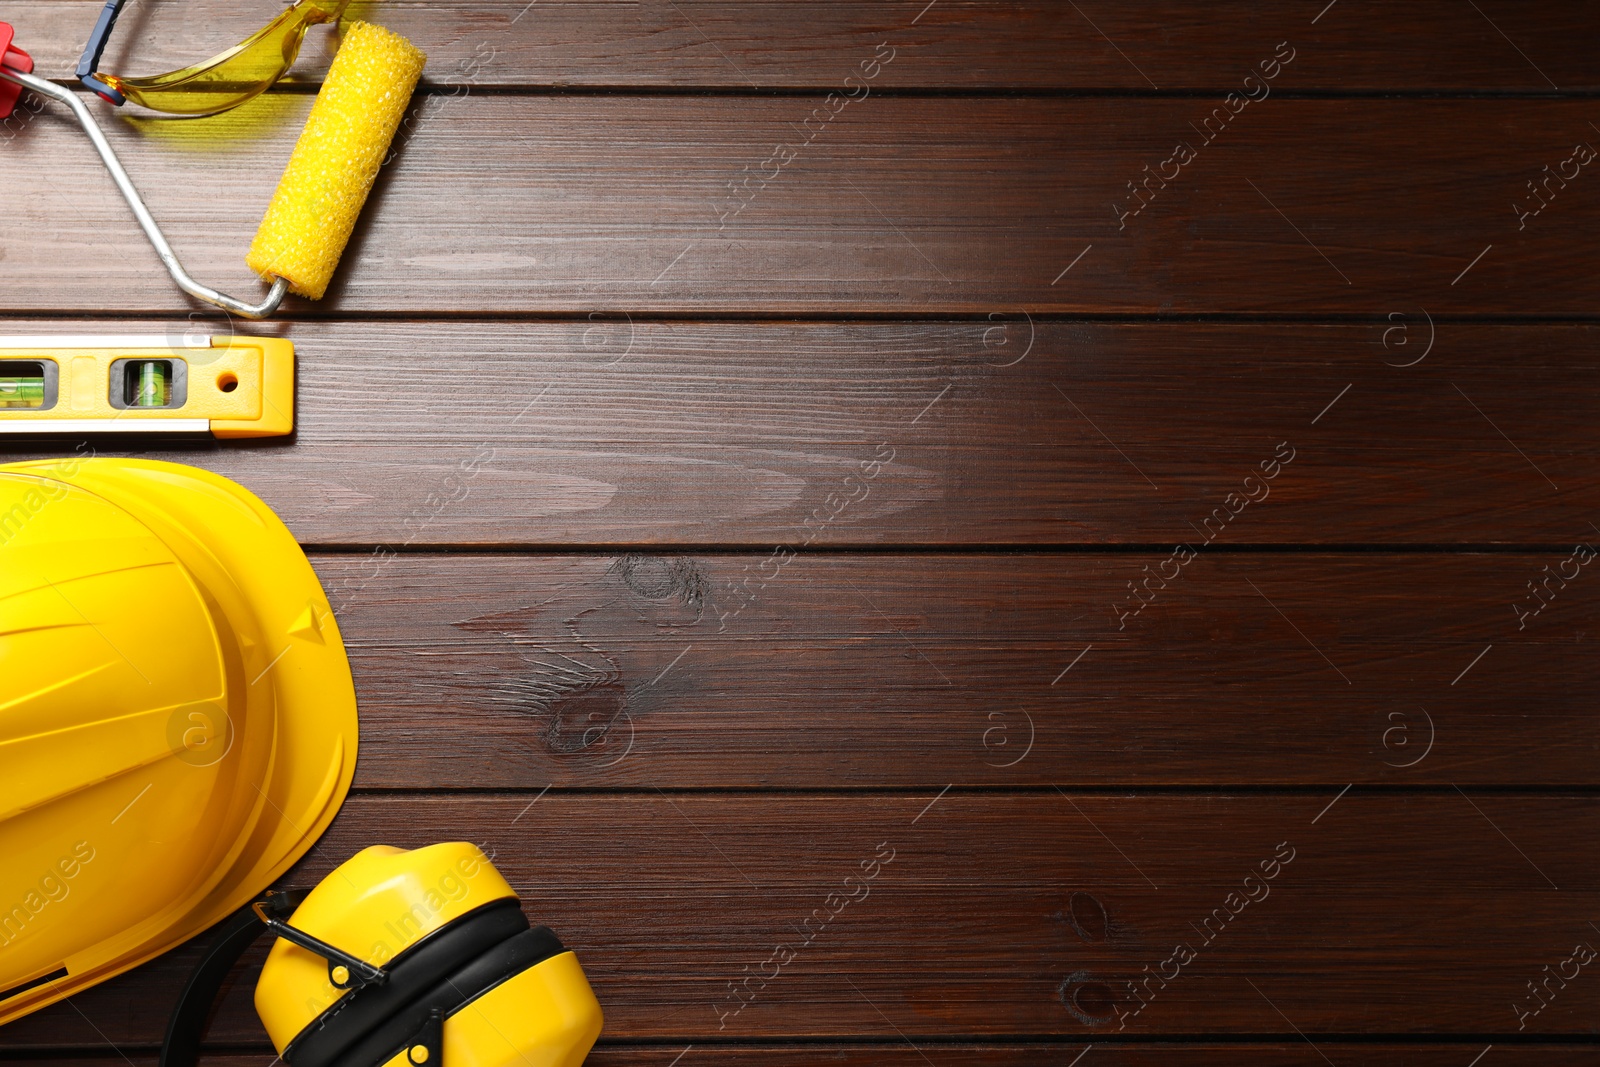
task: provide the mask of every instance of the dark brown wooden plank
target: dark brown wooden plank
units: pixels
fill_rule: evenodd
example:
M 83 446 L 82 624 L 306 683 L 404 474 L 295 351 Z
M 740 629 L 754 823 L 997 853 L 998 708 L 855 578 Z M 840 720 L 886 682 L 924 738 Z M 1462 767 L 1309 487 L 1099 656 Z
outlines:
M 595 787 L 905 787 L 1142 784 L 1600 784 L 1593 755 L 1600 741 L 1592 697 L 1600 680 L 1591 631 L 1600 603 L 1600 581 L 1585 577 L 1549 587 L 1554 600 L 1519 632 L 1512 604 L 1558 555 L 1216 555 L 1198 558 L 1122 630 L 1128 583 L 1165 557 L 1139 554 L 1102 556 L 801 556 L 780 569 L 761 556 L 478 556 L 315 559 L 352 654 L 364 725 L 357 785 L 390 789 Z
M 1021 796 L 915 793 L 868 796 L 481 795 L 463 798 L 354 797 L 297 874 L 313 880 L 359 848 L 380 841 L 404 847 L 458 838 L 480 841 L 524 898 L 526 909 L 577 951 L 607 1013 L 610 1039 L 680 1041 L 850 1036 L 870 1039 L 1018 1035 L 1090 1041 L 1102 1035 L 1332 1032 L 1518 1034 L 1516 1004 L 1578 945 L 1600 940 L 1589 923 L 1600 895 L 1600 865 L 1584 843 L 1600 831 L 1600 801 L 1594 797 L 1342 796 L 1332 787 L 1322 796 Z M 7 1047 L 152 1042 L 159 1034 L 187 954 L 181 952 L 141 970 L 0 1030 Z M 1523 1026 L 1522 1035 L 1588 1033 L 1598 995 L 1583 969 Z M 259 1039 L 243 980 L 228 997 L 211 1034 L 219 1042 Z M 798 952 L 738 1013 L 728 984 L 758 972 L 780 944 Z M 1127 986 L 1168 961 L 1180 943 L 1196 954 L 1164 990 L 1152 982 L 1144 1010 Z M 838 912 L 806 946 L 797 926 L 821 906 Z M 1232 903 L 1250 874 L 1255 903 Z M 823 902 L 842 885 L 855 903 Z M 1201 927 L 1215 908 L 1239 913 Z
M 998 1045 L 941 1042 L 912 1044 L 830 1043 L 736 1045 L 698 1044 L 687 1052 L 674 1044 L 620 1045 L 602 1041 L 585 1061 L 586 1067 L 670 1067 L 672 1058 L 682 1052 L 681 1067 L 891 1067 L 1037 1067 L 1040 1063 L 1070 1067 L 1073 1057 L 1084 1053 L 1086 1042 L 1026 1042 Z M 1327 1062 L 1359 1063 L 1369 1067 L 1463 1067 L 1486 1048 L 1483 1044 L 1353 1044 L 1319 1036 L 1314 1043 L 1301 1040 L 1244 1045 L 1094 1042 L 1094 1056 L 1081 1061 L 1083 1067 L 1324 1067 Z M 1532 1046 L 1494 1045 L 1494 1058 L 1483 1063 L 1487 1067 L 1590 1067 L 1600 1059 L 1600 1051 L 1591 1046 L 1540 1043 Z M 108 1057 L 122 1063 L 108 1048 L 98 1057 L 8 1055 L 7 1062 L 65 1067 L 105 1067 Z M 261 1067 L 262 1055 L 202 1055 L 201 1067 Z M 156 1056 L 132 1051 L 127 1060 L 136 1067 L 154 1067 Z
M 1203 312 L 1540 314 L 1591 314 L 1597 272 L 1584 237 L 1600 225 L 1600 185 L 1573 161 L 1538 217 L 1518 214 L 1537 202 L 1525 186 L 1596 138 L 1587 101 L 1266 99 L 1226 121 L 1209 146 L 1197 128 L 1217 104 L 1209 99 L 878 98 L 833 106 L 816 97 L 465 95 L 424 100 L 318 314 L 520 310 L 796 313 Z M 184 306 L 78 131 L 55 107 L 20 130 L 0 151 L 0 184 L 14 191 L 0 311 L 150 309 Z M 311 101 L 305 94 L 277 94 L 205 123 L 113 123 L 113 139 L 192 274 L 226 289 L 257 290 L 241 260 Z M 1198 156 L 1152 178 L 1182 141 Z M 1151 181 L 1148 206 L 1131 218 L 1134 181 Z M 838 117 L 803 126 L 815 106 Z
M 631 4 L 513 0 L 389 0 L 351 5 L 350 15 L 380 22 L 417 40 L 430 54 L 429 79 L 445 85 L 772 88 L 834 88 L 886 39 L 899 55 L 873 82 L 884 87 L 1170 90 L 1235 90 L 1281 40 L 1290 40 L 1301 54 L 1284 88 L 1330 90 L 1591 91 L 1599 85 L 1592 57 L 1600 43 L 1591 6 L 1480 0 L 1479 10 L 1442 0 L 1395 0 L 1328 7 L 1328 0 L 1195 6 L 1172 0 L 1125 5 L 1104 0 L 1003 2 L 996 0 L 866 0 L 860 3 L 657 0 Z M 205 0 L 181 6 L 159 4 L 128 12 L 108 54 L 107 70 L 148 74 L 191 64 L 256 29 L 264 17 L 259 8 Z M 19 39 L 52 75 L 70 73 L 100 6 L 87 0 L 37 3 L 7 15 L 17 21 Z M 300 80 L 314 80 L 326 67 L 325 53 L 316 37 L 295 72 Z
M 1496 327 L 1431 322 L 1417 311 L 1363 325 L 1069 324 L 1005 317 L 964 322 L 824 324 L 630 322 L 626 319 L 547 323 L 301 322 L 278 327 L 299 349 L 299 432 L 293 443 L 170 448 L 152 454 L 216 469 L 263 495 L 304 542 L 324 544 L 746 544 L 767 553 L 773 545 L 1177 543 L 1213 536 L 1217 543 L 1563 543 L 1600 536 L 1600 420 L 1596 420 L 1600 330 L 1578 325 Z M 1270 495 L 1221 529 L 1206 520 L 1287 442 L 1295 458 L 1268 487 Z M 151 322 L 109 320 L 93 328 L 164 333 L 227 329 L 222 321 L 176 314 Z M 0 320 L 0 333 L 84 329 L 76 320 Z
M 1093 1044 L 1093 1056 L 1079 1061 L 1082 1067 L 1327 1067 L 1323 1054 L 1340 1063 L 1360 1063 L 1369 1067 L 1461 1067 L 1483 1050 L 1479 1045 L 1410 1046 L 1340 1045 L 1319 1038 L 1314 1044 L 1275 1043 L 1264 1046 Z M 724 1048 L 698 1045 L 681 1062 L 681 1067 L 808 1067 L 812 1065 L 855 1067 L 1037 1067 L 1041 1064 L 1070 1067 L 1075 1056 L 1084 1055 L 1085 1044 L 994 1046 L 902 1043 L 894 1045 L 845 1049 L 813 1045 L 790 1048 Z M 1492 1067 L 1591 1067 L 1600 1057 L 1600 1052 L 1588 1047 L 1542 1045 L 1530 1048 L 1497 1046 Z M 601 1047 L 586 1062 L 594 1067 L 667 1067 L 678 1049 Z
M 1079 1061 L 1082 1067 L 1326 1067 L 1325 1054 L 1337 1063 L 1358 1063 L 1371 1067 L 1461 1067 L 1484 1049 L 1481 1045 L 1408 1046 L 1342 1045 L 1319 1038 L 1314 1045 L 1278 1043 L 1263 1046 L 1218 1045 L 1094 1044 L 1093 1056 Z M 680 1062 L 680 1067 L 809 1067 L 816 1064 L 837 1067 L 1039 1067 L 1072 1067 L 1073 1057 L 1083 1055 L 1084 1042 L 1049 1045 L 994 1046 L 904 1043 L 876 1047 L 844 1048 L 810 1045 L 787 1048 L 727 1048 L 699 1045 Z M 1494 1060 L 1483 1063 L 1488 1067 L 1592 1067 L 1600 1055 L 1593 1047 L 1539 1045 L 1535 1047 L 1496 1046 Z M 675 1047 L 619 1048 L 600 1046 L 586 1062 L 591 1067 L 670 1067 L 671 1056 L 681 1051 Z
M 1594 1062 L 1596 991 L 1581 977 L 1532 990 L 1596 928 L 1593 666 L 1589 583 L 1559 580 L 1539 614 L 1529 584 L 1596 539 L 1593 328 L 1461 326 L 1463 316 L 1593 315 L 1594 178 L 1552 179 L 1538 214 L 1526 184 L 1599 137 L 1588 100 L 1387 99 L 1386 93 L 1593 94 L 1596 12 L 1499 0 L 1194 8 L 1165 3 L 546 3 L 401 0 L 353 9 L 411 34 L 434 53 L 430 81 L 332 300 L 290 312 L 368 322 L 301 322 L 303 430 L 293 442 L 168 449 L 257 487 L 315 551 L 350 641 L 365 718 L 358 795 L 297 877 L 311 881 L 361 845 L 467 836 L 492 848 L 537 915 L 579 948 L 609 1013 L 598 1063 L 1140 1063 L 1221 1064 Z M 128 311 L 183 332 L 183 307 L 63 116 L 28 113 L 0 128 L 0 178 L 9 196 L 0 307 L 71 330 Z M 325 63 L 320 31 L 296 85 L 213 123 L 110 123 L 138 178 L 196 274 L 250 292 L 238 260 Z M 5 1059 L 147 1061 L 192 950 L 0 1032 Z M 1166 553 L 847 553 L 840 546 L 1160 545 L 1191 536 L 1291 441 L 1293 465 L 1139 613 L 1126 590 Z M 207 1 L 132 7 L 114 56 L 143 70 L 188 61 L 243 33 L 261 12 Z M 1281 77 L 1135 215 L 1131 188 L 1281 41 L 1294 43 Z M 884 840 L 896 862 L 746 1007 L 733 991 Z M 56 0 L 11 14 L 49 72 L 64 74 L 97 4 Z M 1357 325 L 1051 323 L 1078 314 L 1349 316 Z M 212 1032 L 219 1049 L 260 1049 L 244 975 Z M 802 124 L 824 94 L 887 55 L 859 98 L 813 138 Z M 1304 546 L 1520 544 L 1517 553 L 1318 553 Z M 1297 850 L 1258 904 L 1230 896 L 1282 840 Z M 329 548 L 380 542 L 520 550 L 370 558 Z M 1183 982 L 1146 984 L 1178 942 L 1201 947 Z M 1214 940 L 1198 924 L 1236 900 L 1243 913 Z M 776 143 L 805 141 L 796 159 L 763 180 Z M 767 545 L 834 548 L 777 563 Z M 571 321 L 485 323 L 505 310 Z M 779 323 L 874 315 L 925 322 Z M 589 546 L 589 555 L 537 554 L 539 543 Z M 719 312 L 761 321 L 659 322 Z M 1451 1042 L 1366 1044 L 1361 1034 Z

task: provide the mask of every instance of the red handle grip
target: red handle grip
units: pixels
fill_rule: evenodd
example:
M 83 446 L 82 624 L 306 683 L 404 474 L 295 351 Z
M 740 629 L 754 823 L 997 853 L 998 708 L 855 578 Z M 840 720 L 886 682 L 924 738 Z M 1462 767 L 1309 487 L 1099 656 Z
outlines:
M 13 44 L 13 26 L 0 21 L 0 64 L 24 73 L 31 73 L 33 69 L 33 61 L 27 53 Z M 16 83 L 5 79 L 0 79 L 0 121 L 9 118 L 13 112 L 21 91 L 22 87 Z

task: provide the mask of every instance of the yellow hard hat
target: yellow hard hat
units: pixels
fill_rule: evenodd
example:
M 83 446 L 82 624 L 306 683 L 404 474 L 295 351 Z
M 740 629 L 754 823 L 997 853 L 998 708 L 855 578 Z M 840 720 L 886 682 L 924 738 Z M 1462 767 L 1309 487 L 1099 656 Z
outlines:
M 138 965 L 211 927 L 252 900 L 305 852 L 331 821 L 350 786 L 357 749 L 356 703 L 346 653 L 318 579 L 288 529 L 254 495 L 218 475 L 174 464 L 128 459 L 77 458 L 0 465 L 0 856 L 0 1024 Z

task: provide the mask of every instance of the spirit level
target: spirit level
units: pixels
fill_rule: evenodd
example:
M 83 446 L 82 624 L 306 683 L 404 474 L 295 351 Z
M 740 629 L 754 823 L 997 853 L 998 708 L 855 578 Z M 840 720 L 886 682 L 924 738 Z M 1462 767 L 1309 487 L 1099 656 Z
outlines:
M 199 335 L 177 341 L 161 335 L 88 335 L 80 336 L 0 336 L 0 434 L 95 433 L 208 433 L 219 438 L 282 436 L 293 431 L 294 359 L 292 342 L 278 338 Z

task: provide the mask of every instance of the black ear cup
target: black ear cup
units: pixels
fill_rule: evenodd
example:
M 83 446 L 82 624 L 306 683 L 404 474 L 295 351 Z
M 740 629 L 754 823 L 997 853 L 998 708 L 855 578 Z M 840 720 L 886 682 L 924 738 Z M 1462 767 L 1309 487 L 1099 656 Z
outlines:
M 542 946 L 554 945 L 540 960 L 564 950 L 549 930 L 531 930 L 516 898 L 505 898 L 479 907 L 425 937 L 386 964 L 387 981 L 350 990 L 298 1034 L 284 1050 L 281 1059 L 291 1067 L 356 1067 L 365 1061 L 357 1050 L 389 1042 L 386 1056 L 369 1061 L 375 1065 L 389 1059 L 426 1021 L 426 1008 L 421 1021 L 402 1026 L 397 1021 L 414 1017 L 413 1006 L 423 1001 L 434 1002 L 437 989 L 464 974 L 469 984 L 479 975 L 497 971 L 502 964 L 482 962 L 523 958 L 527 950 L 508 950 L 508 946 L 530 944 L 529 935 Z M 447 1014 L 471 996 L 445 1009 Z M 486 986 L 471 995 L 476 996 L 491 986 Z
M 423 995 L 397 1011 L 351 1046 L 340 1058 L 340 1067 L 379 1067 L 411 1044 L 435 1013 L 447 1017 L 509 979 L 565 951 L 560 941 L 547 927 L 530 928 L 492 947 L 453 973 L 445 977 Z M 296 1061 L 289 1067 L 304 1067 Z

